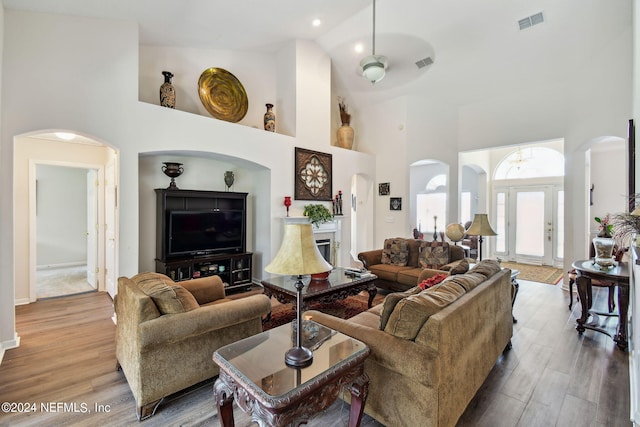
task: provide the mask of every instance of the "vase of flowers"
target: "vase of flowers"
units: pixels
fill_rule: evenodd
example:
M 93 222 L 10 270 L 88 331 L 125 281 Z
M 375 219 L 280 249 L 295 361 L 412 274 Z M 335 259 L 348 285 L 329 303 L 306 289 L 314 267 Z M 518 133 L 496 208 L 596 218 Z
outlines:
M 594 219 L 599 225 L 599 232 L 597 236 L 600 237 L 610 238 L 613 237 L 614 226 L 611 222 L 610 214 L 608 214 L 601 218 L 596 216 Z

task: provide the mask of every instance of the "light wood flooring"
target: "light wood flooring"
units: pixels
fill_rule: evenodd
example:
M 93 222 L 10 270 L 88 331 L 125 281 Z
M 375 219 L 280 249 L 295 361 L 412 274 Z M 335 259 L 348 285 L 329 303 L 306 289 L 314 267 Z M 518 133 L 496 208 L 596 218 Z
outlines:
M 151 419 L 140 423 L 136 421 L 133 398 L 122 373 L 115 370 L 113 310 L 109 296 L 104 293 L 91 293 L 42 301 L 16 308 L 17 327 L 22 346 L 6 352 L 0 368 L 0 402 L 37 403 L 33 413 L 0 413 L 0 426 L 193 426 L 220 425 L 215 409 L 210 381 L 166 400 Z M 575 330 L 575 317 L 580 314 L 579 304 L 569 313 L 568 296 L 559 286 L 522 281 L 514 312 L 518 322 L 514 326 L 513 349 L 500 359 L 460 420 L 457 426 L 630 426 L 629 411 L 628 354 L 618 350 L 608 336 L 591 331 L 579 336 Z M 309 426 L 344 426 L 348 417 L 348 406 L 339 400 L 333 406 L 310 422 Z M 236 426 L 252 425 L 248 417 L 236 409 Z M 59 412 L 43 412 L 42 402 L 60 403 Z M 595 306 L 604 308 L 606 301 L 605 290 L 595 294 Z M 381 426 L 374 420 L 366 416 L 362 424 L 368 427 Z M 102 411 L 96 413 L 96 405 L 101 405 Z

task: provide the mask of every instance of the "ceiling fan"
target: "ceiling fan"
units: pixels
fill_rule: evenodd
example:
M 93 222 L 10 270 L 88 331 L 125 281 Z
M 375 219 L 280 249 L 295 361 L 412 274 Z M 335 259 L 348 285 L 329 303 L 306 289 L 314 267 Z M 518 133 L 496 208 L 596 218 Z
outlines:
M 373 84 L 382 80 L 385 76 L 387 65 L 387 58 L 384 56 L 375 54 L 375 27 L 376 5 L 375 0 L 373 0 L 373 21 L 372 44 L 372 54 L 363 58 L 360 62 L 362 76 Z

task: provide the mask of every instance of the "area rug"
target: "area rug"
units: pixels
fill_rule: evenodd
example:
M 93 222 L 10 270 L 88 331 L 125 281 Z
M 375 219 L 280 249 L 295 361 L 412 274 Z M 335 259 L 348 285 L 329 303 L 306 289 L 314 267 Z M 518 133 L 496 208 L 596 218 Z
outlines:
M 564 274 L 563 270 L 549 266 L 541 266 L 503 261 L 500 266 L 507 268 L 521 271 L 517 278 L 518 279 L 542 283 L 554 285 L 558 283 L 562 279 Z
M 348 297 L 344 300 L 340 300 L 329 303 L 312 303 L 307 310 L 315 310 L 345 319 L 350 318 L 368 309 L 368 293 Z M 270 320 L 267 322 L 263 322 L 263 330 L 267 330 L 291 322 L 295 317 L 295 311 L 292 304 L 281 304 L 276 302 L 272 304 L 272 311 Z M 383 302 L 383 295 L 377 295 L 374 299 L 373 305 Z

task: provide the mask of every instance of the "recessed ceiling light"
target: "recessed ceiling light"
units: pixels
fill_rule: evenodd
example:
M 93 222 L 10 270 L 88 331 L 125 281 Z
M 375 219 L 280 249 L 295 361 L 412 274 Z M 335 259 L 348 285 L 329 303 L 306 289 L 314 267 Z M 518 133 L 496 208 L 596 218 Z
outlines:
M 56 132 L 55 134 L 58 138 L 66 141 L 73 140 L 76 136 L 76 135 L 72 133 L 62 132 Z
M 363 52 L 364 47 L 363 46 L 361 43 L 359 43 L 355 45 L 354 49 L 356 53 L 360 53 Z
M 312 25 L 315 27 L 317 27 L 321 25 L 321 20 L 319 19 L 315 19 L 312 21 Z

